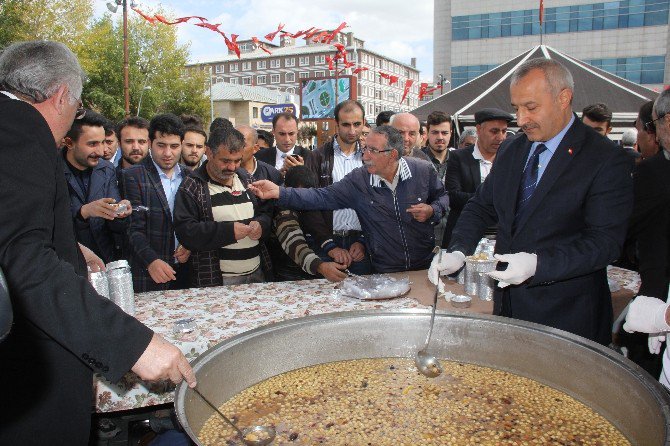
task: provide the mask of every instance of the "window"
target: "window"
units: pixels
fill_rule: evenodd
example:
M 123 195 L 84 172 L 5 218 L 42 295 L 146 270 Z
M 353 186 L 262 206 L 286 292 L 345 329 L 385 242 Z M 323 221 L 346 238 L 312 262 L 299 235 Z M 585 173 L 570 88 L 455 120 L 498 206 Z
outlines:
M 237 72 L 239 69 L 239 64 L 237 63 L 231 63 L 229 66 L 230 72 Z
M 267 83 L 266 79 L 266 75 L 257 75 L 256 80 L 256 84 L 259 85 L 263 85 Z
M 301 72 L 300 71 L 299 76 L 301 79 L 304 78 L 308 78 L 309 76 L 309 72 Z
M 259 114 L 259 108 L 257 107 L 253 107 L 252 110 L 252 115 L 254 119 L 257 119 Z
M 280 83 L 280 75 L 278 74 L 272 74 L 270 78 L 271 82 L 271 84 L 276 84 Z
M 316 77 L 325 77 L 325 71 L 316 71 L 315 74 Z
M 230 83 L 236 85 L 238 82 L 238 78 L 236 77 L 231 77 L 229 80 Z
M 285 74 L 285 82 L 295 82 L 295 73 L 291 72 L 289 72 Z
M 299 57 L 299 65 L 302 66 L 306 66 L 310 64 L 310 57 L 308 56 L 303 56 Z
M 251 70 L 251 62 L 242 62 L 242 70 L 245 71 Z
M 293 57 L 291 58 L 286 58 L 285 61 L 285 67 L 294 67 L 295 65 L 295 58 Z
M 597 59 L 586 61 L 591 65 L 637 83 L 646 84 L 662 84 L 664 76 L 665 56 L 647 56 L 645 57 L 617 58 L 605 59 Z
M 281 60 L 279 59 L 271 59 L 270 62 L 270 68 L 279 68 L 281 65 Z
M 325 62 L 325 55 L 318 55 L 316 56 L 315 57 L 315 63 L 318 64 L 324 64 Z
M 251 85 L 251 76 L 241 77 L 241 84 L 244 85 Z
M 224 65 L 217 65 L 216 64 L 215 71 L 218 75 L 220 73 L 224 73 Z
M 256 65 L 257 67 L 257 69 L 265 69 L 266 67 L 266 61 L 264 60 L 262 61 L 257 61 Z

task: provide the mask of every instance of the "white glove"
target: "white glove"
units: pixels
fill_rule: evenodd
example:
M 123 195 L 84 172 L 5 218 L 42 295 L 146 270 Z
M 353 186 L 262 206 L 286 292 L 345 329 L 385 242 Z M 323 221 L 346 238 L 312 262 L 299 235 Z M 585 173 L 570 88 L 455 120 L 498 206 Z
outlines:
M 662 345 L 666 338 L 666 333 L 655 333 L 649 335 L 648 340 L 648 346 L 650 354 L 659 354 L 661 349 Z
M 662 333 L 670 331 L 670 326 L 666 321 L 666 312 L 669 304 L 657 298 L 640 295 L 628 305 L 628 312 L 626 317 L 626 321 L 623 326 L 624 330 L 630 333 L 634 332 L 653 333 Z
M 431 283 L 436 284 L 438 280 L 439 275 L 449 275 L 459 270 L 463 265 L 465 261 L 465 255 L 459 251 L 455 251 L 451 253 L 444 252 L 443 249 L 441 261 L 437 262 L 441 253 L 438 253 L 434 256 L 428 271 L 428 277 Z
M 498 287 L 503 288 L 510 285 L 517 285 L 522 283 L 534 275 L 537 267 L 537 255 L 524 252 L 509 254 L 495 254 L 493 257 L 499 261 L 508 263 L 507 269 L 500 271 L 493 271 L 486 273 L 489 277 L 499 281 Z

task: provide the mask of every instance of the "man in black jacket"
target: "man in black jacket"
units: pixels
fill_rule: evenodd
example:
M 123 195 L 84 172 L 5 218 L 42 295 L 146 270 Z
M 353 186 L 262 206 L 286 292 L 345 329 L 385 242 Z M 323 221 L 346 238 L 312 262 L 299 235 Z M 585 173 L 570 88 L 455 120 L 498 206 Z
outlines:
M 284 175 L 287 169 L 296 165 L 304 165 L 311 153 L 309 150 L 297 145 L 298 127 L 298 118 L 294 115 L 290 113 L 281 113 L 274 116 L 272 123 L 275 142 L 275 146 L 270 148 L 260 150 L 255 156 L 258 159 L 274 167 Z
M 354 209 L 341 209 L 306 213 L 303 218 L 305 233 L 310 235 L 310 247 L 325 261 L 334 261 L 345 266 L 358 275 L 372 273 L 371 266 L 359 220 Z M 306 165 L 315 175 L 319 183 L 319 187 L 326 187 L 344 178 L 349 172 L 363 165 L 362 154 L 359 141 L 365 120 L 364 108 L 358 101 L 348 100 L 338 104 L 334 111 L 337 128 L 337 132 L 333 139 L 327 142 L 312 153 Z
M 450 241 L 452 232 L 465 205 L 474 194 L 478 187 L 483 182 L 490 171 L 499 147 L 506 137 L 508 123 L 514 118 L 508 113 L 495 108 L 485 108 L 475 113 L 475 117 L 477 137 L 475 145 L 450 152 L 445 178 L 445 187 L 449 193 L 450 203 L 450 211 L 448 216 L 443 239 L 442 246 L 447 247 Z M 489 233 L 495 233 L 495 227 L 489 229 Z
M 98 295 L 87 280 L 85 259 L 74 238 L 67 188 L 57 147 L 81 109 L 83 74 L 75 55 L 63 44 L 45 41 L 15 43 L 6 48 L 0 56 L 0 202 L 6 211 L 0 212 L 0 268 L 4 271 L 15 312 L 15 322 L 11 333 L 0 345 L 0 381 L 7 383 L 0 409 L 0 445 L 42 445 L 46 442 L 82 446 L 88 444 L 91 411 L 93 370 L 113 381 L 118 381 L 130 368 L 145 380 L 168 379 L 178 383 L 184 377 L 194 387 L 195 377 L 186 359 L 180 351 L 108 300 Z M 94 261 L 89 250 L 84 250 L 88 261 Z

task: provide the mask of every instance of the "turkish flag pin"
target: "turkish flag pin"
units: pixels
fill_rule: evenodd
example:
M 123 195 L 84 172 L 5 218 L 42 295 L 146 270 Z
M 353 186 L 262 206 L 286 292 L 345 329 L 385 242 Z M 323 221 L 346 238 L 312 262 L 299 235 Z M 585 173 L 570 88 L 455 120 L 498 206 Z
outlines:
M 574 149 L 570 148 L 568 150 L 569 155 L 573 155 L 573 150 Z
M 241 191 L 235 190 L 230 193 L 234 196 L 239 196 L 243 193 Z

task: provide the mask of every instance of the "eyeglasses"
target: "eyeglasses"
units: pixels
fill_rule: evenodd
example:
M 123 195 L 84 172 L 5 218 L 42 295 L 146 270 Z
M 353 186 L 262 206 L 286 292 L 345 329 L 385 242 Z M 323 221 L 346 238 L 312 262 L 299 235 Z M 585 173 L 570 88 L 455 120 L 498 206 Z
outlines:
M 381 149 L 383 150 L 367 147 L 363 148 L 362 147 L 361 151 L 363 154 L 366 153 L 377 154 L 381 153 L 388 152 L 392 151 L 394 149 Z
M 656 133 L 656 124 L 655 126 L 656 121 L 663 119 L 666 115 L 664 114 L 651 121 L 644 123 L 644 130 L 648 132 L 649 133 Z
M 75 114 L 75 120 L 79 120 L 83 118 L 85 116 L 86 112 L 87 111 L 83 108 L 83 104 L 81 100 L 78 100 L 78 107 Z

